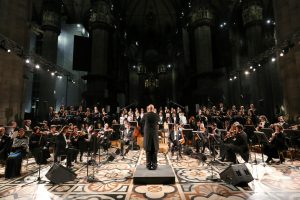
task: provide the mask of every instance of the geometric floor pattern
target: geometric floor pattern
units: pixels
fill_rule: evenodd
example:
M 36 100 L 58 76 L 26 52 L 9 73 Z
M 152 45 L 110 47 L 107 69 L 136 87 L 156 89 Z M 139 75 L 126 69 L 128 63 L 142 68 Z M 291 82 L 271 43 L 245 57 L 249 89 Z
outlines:
M 5 166 L 0 166 L 0 199 L 39 199 L 43 200 L 50 199 L 73 199 L 77 200 L 116 199 L 167 199 L 171 200 L 178 199 L 196 200 L 205 199 L 219 199 L 224 200 L 231 199 L 235 200 L 250 199 L 300 199 L 300 162 L 287 160 L 284 164 L 274 165 L 264 165 L 261 161 L 260 155 L 252 153 L 251 158 L 255 157 L 259 164 L 245 163 L 254 179 L 247 187 L 236 187 L 226 183 L 221 180 L 215 181 L 207 180 L 207 177 L 211 175 L 219 176 L 219 173 L 228 167 L 228 163 L 220 163 L 210 164 L 212 157 L 207 155 L 208 159 L 203 163 L 198 160 L 185 155 L 178 160 L 176 155 L 158 153 L 158 165 L 170 165 L 176 176 L 175 184 L 169 185 L 134 185 L 132 177 L 138 164 L 145 164 L 145 155 L 143 150 L 138 151 L 130 151 L 124 158 L 117 155 L 113 161 L 107 162 L 107 155 L 97 156 L 96 160 L 98 164 L 95 166 L 88 166 L 84 163 L 76 163 L 73 169 L 77 175 L 76 179 L 72 181 L 57 185 L 50 184 L 45 176 L 51 164 L 41 166 L 41 176 L 42 180 L 40 183 L 34 182 L 38 176 L 38 167 L 32 158 L 23 161 L 22 176 L 14 179 L 6 179 L 3 177 Z M 87 182 L 87 166 L 90 177 L 92 175 L 99 181 L 91 183 Z M 112 153 L 116 149 L 111 149 Z

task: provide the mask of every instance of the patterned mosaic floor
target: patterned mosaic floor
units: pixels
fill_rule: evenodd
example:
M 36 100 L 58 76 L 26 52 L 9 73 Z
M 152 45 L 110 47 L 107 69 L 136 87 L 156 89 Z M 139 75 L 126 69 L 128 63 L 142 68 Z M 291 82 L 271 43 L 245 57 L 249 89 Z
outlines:
M 42 166 L 41 174 L 43 179 L 40 184 L 33 182 L 38 176 L 37 170 L 38 168 L 33 159 L 29 159 L 27 164 L 26 159 L 23 163 L 22 176 L 18 178 L 6 180 L 3 176 L 4 172 L 4 167 L 0 166 L 0 199 L 75 199 L 79 200 L 90 199 L 150 199 L 191 199 L 195 200 L 202 199 L 231 199 L 235 200 L 250 199 L 300 199 L 300 161 L 288 162 L 278 165 L 262 165 L 261 158 L 257 153 L 257 160 L 259 164 L 246 164 L 254 179 L 248 186 L 243 188 L 230 185 L 222 181 L 215 182 L 206 179 L 212 174 L 218 177 L 220 172 L 228 167 L 227 163 L 217 163 L 211 166 L 208 162 L 212 159 L 208 154 L 208 159 L 205 163 L 185 155 L 177 161 L 177 157 L 170 154 L 159 153 L 158 158 L 159 165 L 171 165 L 176 175 L 176 183 L 172 185 L 133 185 L 132 180 L 137 164 L 145 164 L 145 156 L 143 151 L 130 151 L 126 157 L 116 156 L 114 160 L 110 162 L 104 162 L 107 158 L 106 154 L 100 157 L 101 164 L 94 167 L 94 176 L 99 181 L 92 183 L 87 182 L 87 166 L 83 163 L 76 163 L 73 169 L 77 175 L 76 180 L 57 185 L 49 183 L 45 175 L 50 168 L 50 164 Z M 89 176 L 93 171 L 93 167 L 89 165 Z M 99 164 L 99 158 L 97 155 L 97 161 Z M 254 159 L 254 152 L 252 156 Z

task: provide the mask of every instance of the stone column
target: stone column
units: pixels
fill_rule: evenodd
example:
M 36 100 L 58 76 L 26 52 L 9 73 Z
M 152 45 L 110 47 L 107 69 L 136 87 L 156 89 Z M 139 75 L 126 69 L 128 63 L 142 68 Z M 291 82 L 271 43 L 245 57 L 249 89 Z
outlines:
M 22 121 L 24 112 L 23 109 L 23 103 L 24 97 L 23 93 L 24 87 L 24 59 L 17 55 L 13 48 L 11 48 L 12 52 L 8 53 L 5 49 L 0 48 L 0 89 L 1 93 L 0 104 L 0 125 L 5 125 L 8 121 L 13 120 Z M 22 1 L 16 0 L 2 0 L 0 3 L 0 33 L 11 40 L 15 41 L 18 45 L 22 46 L 26 51 L 29 41 L 29 29 L 28 24 L 31 20 L 31 1 L 27 0 Z
M 213 22 L 213 12 L 211 7 L 209 3 L 206 4 L 201 1 L 196 1 L 196 0 L 191 3 L 193 4 L 192 9 L 189 15 L 189 22 L 188 27 L 190 32 L 193 37 L 194 41 L 194 58 L 195 56 L 194 62 L 196 66 L 196 73 L 193 78 L 197 84 L 197 88 L 194 92 L 195 100 L 199 101 L 201 99 L 209 99 L 207 98 L 213 94 L 212 88 L 215 81 L 211 79 L 213 71 L 212 49 L 211 32 L 211 26 Z M 209 85 L 210 87 L 206 87 Z
M 290 119 L 296 119 L 300 114 L 300 93 L 298 92 L 300 89 L 300 39 L 299 34 L 300 22 L 299 18 L 300 14 L 299 9 L 300 5 L 300 1 L 296 0 L 291 0 L 287 2 L 282 1 L 278 0 L 274 0 L 273 3 L 275 16 L 276 26 L 276 31 L 277 41 L 279 46 L 285 41 L 289 41 L 295 45 L 286 55 L 282 57 L 278 57 L 278 63 L 282 82 L 285 108 L 285 110 L 288 115 Z M 298 37 L 294 35 L 298 32 Z
M 54 64 L 58 63 L 57 62 L 57 58 L 58 38 L 61 28 L 61 21 L 60 14 L 61 4 L 59 0 L 44 0 L 43 3 L 42 26 L 43 33 L 42 44 L 42 49 L 41 56 Z M 48 109 L 50 106 L 55 108 L 56 104 L 55 92 L 55 88 L 56 76 L 51 76 L 47 69 L 42 67 L 44 69 L 36 70 L 36 77 L 39 83 L 38 96 L 33 98 L 38 99 L 38 114 L 43 120 L 48 113 Z
M 262 30 L 263 10 L 261 2 L 258 0 L 244 0 L 242 6 L 242 13 L 243 21 L 245 28 L 246 42 L 247 46 L 248 58 L 250 60 L 259 54 L 262 50 Z M 258 104 L 259 101 L 261 106 L 259 109 L 266 109 L 262 102 L 266 102 L 265 95 L 265 86 L 266 82 L 264 78 L 265 71 L 262 67 L 262 69 L 258 69 L 256 73 L 252 73 L 248 76 L 245 76 L 242 70 L 240 77 L 243 80 L 241 85 L 243 89 L 241 92 L 244 98 L 242 104 L 247 104 L 251 103 Z M 260 110 L 265 113 L 267 110 Z M 261 85 L 258 89 L 257 85 Z
M 109 0 L 92 0 L 92 12 L 90 20 L 91 33 L 92 41 L 92 49 L 91 68 L 89 73 L 87 77 L 87 99 L 90 100 L 89 104 L 93 104 L 98 102 L 103 103 L 108 97 L 108 92 L 107 88 L 108 82 L 108 65 L 109 47 L 110 31 L 112 31 L 113 25 L 113 17 L 110 8 L 110 4 Z
M 195 6 L 195 8 L 191 11 L 190 15 L 189 26 L 194 36 L 194 40 L 196 64 L 196 70 L 198 74 L 210 72 L 214 71 L 213 70 L 212 52 L 211 29 L 211 25 L 213 18 L 213 16 L 211 8 L 207 5 L 200 5 L 202 4 Z

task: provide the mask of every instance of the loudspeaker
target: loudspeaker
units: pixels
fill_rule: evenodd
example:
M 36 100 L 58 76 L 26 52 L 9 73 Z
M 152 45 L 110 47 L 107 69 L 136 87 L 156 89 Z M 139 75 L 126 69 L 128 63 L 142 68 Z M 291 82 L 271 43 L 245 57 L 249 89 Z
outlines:
M 237 185 L 246 184 L 254 180 L 251 173 L 250 172 L 245 164 L 236 164 L 228 167 L 223 171 L 220 174 L 220 178 L 226 182 L 235 186 Z
M 45 176 L 49 179 L 52 183 L 57 184 L 63 183 L 69 181 L 73 181 L 76 177 L 77 175 L 71 170 L 57 163 L 54 163 L 52 167 L 49 170 Z

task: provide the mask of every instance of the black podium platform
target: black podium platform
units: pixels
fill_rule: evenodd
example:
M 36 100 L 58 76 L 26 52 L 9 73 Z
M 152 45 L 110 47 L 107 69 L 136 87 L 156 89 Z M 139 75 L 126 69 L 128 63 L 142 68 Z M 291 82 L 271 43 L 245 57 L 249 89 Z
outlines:
M 155 170 L 148 170 L 145 165 L 138 165 L 136 169 L 136 171 L 133 177 L 133 183 L 136 184 L 174 184 L 175 182 L 175 175 L 170 165 L 159 165 L 157 169 Z

